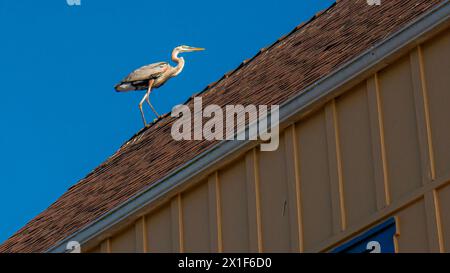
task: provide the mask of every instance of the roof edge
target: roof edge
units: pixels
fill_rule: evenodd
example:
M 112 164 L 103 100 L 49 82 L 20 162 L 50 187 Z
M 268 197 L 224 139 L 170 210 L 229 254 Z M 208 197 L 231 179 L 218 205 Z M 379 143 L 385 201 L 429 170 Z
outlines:
M 280 123 L 286 122 L 291 118 L 307 110 L 309 106 L 335 93 L 338 89 L 379 64 L 412 42 L 420 38 L 430 31 L 450 20 L 450 0 L 446 0 L 382 41 L 355 58 L 346 63 L 327 76 L 321 79 L 302 90 L 297 95 L 283 103 L 280 107 Z M 201 172 L 254 141 L 222 141 L 212 148 L 199 155 L 123 203 L 105 214 L 90 224 L 60 241 L 45 252 L 54 253 L 66 252 L 66 244 L 70 241 L 77 241 L 83 244 L 92 239 L 104 231 L 125 219 L 129 215 L 135 213 L 159 197 L 170 191 Z M 247 132 L 256 122 L 246 127 Z

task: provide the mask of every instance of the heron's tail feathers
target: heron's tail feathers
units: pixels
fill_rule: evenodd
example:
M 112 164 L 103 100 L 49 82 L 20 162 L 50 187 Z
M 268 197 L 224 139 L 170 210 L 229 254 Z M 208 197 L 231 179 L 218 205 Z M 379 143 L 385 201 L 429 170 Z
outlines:
M 124 92 L 137 90 L 135 89 L 137 88 L 130 83 L 125 83 L 121 82 L 121 83 L 115 85 L 114 88 L 116 91 L 117 92 Z

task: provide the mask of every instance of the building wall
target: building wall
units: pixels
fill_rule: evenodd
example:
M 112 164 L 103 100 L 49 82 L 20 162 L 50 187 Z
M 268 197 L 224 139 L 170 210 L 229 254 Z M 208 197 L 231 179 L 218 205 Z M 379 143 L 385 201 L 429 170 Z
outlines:
M 94 252 L 316 252 L 327 251 L 360 232 L 392 216 L 396 217 L 397 229 L 395 243 L 397 252 L 450 252 L 450 29 L 422 44 L 322 107 L 288 127 L 281 134 L 279 150 L 272 152 L 260 152 L 259 147 L 243 152 L 240 158 L 210 174 L 207 179 L 179 193 L 174 197 L 120 232 L 111 236 L 89 251 Z

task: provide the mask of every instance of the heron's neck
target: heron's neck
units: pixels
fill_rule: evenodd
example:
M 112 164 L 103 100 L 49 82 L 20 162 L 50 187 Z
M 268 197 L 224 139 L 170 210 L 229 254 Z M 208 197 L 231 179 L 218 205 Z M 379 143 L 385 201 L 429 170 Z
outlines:
M 174 67 L 174 72 L 173 76 L 177 76 L 183 70 L 184 66 L 185 63 L 183 58 L 182 57 L 178 57 L 179 52 L 178 51 L 174 51 L 172 54 L 172 60 L 178 64 L 176 65 L 178 66 Z

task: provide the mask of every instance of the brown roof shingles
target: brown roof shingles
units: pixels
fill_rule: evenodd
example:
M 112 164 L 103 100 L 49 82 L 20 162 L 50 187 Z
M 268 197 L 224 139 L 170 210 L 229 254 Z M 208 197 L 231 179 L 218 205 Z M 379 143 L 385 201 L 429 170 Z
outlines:
M 253 58 L 212 85 L 202 92 L 203 105 L 212 104 L 280 104 L 318 80 L 329 74 L 348 61 L 382 40 L 444 0 L 396 0 L 382 1 L 382 6 L 368 6 L 365 0 L 342 0 L 306 23 L 296 28 L 292 32 L 260 52 Z M 173 141 L 170 135 L 170 129 L 174 119 L 167 115 L 155 124 L 142 130 L 126 143 L 109 159 L 72 187 L 54 203 L 1 245 L 0 252 L 43 252 L 74 232 L 79 230 L 155 182 L 159 180 L 194 157 L 214 146 L 218 142 L 198 141 Z M 188 100 L 188 105 L 192 106 L 192 100 Z

